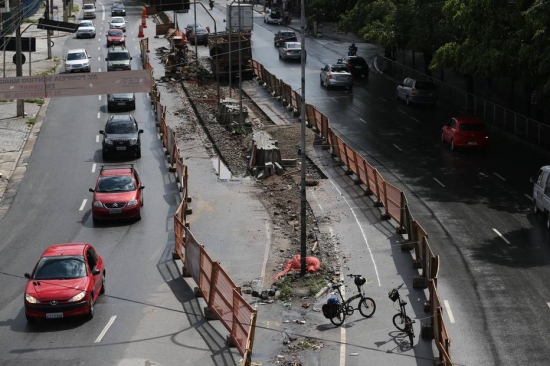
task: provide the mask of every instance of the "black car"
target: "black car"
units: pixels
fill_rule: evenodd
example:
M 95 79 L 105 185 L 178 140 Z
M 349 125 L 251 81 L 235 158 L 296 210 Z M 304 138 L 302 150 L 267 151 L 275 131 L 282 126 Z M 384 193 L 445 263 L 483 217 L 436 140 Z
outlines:
M 111 16 L 124 16 L 126 15 L 126 11 L 125 6 L 123 3 L 114 3 L 111 8 Z
M 297 36 L 295 32 L 293 31 L 286 30 L 282 31 L 278 31 L 275 35 L 274 38 L 274 46 L 277 47 L 281 47 L 286 42 L 297 42 Z
M 369 75 L 369 67 L 366 61 L 363 57 L 357 56 L 345 56 L 340 59 L 338 59 L 338 63 L 342 64 L 346 64 L 349 68 L 351 72 L 354 77 L 363 77 L 368 79 Z
M 191 44 L 199 44 L 208 45 L 208 38 L 209 34 L 208 30 L 204 27 L 200 26 L 197 26 L 197 27 L 190 30 L 187 35 L 188 39 Z
M 138 160 L 141 156 L 141 142 L 140 135 L 144 131 L 138 128 L 138 125 L 134 117 L 128 114 L 123 115 L 112 115 L 107 121 L 105 125 L 105 130 L 100 130 L 99 133 L 103 135 L 102 148 L 102 154 L 103 160 L 106 160 L 109 156 L 117 154 L 128 154 L 132 155 Z
M 114 110 L 121 110 L 119 109 L 128 110 L 135 110 L 135 93 L 116 93 L 114 94 L 107 94 L 107 111 L 110 112 Z

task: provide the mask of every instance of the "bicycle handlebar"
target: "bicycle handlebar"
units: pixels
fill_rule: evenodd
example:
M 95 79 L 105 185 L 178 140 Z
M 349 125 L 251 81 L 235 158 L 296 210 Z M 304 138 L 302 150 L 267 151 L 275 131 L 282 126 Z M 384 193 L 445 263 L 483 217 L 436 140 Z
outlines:
M 397 287 L 396 290 L 398 290 L 405 284 L 403 283 Z

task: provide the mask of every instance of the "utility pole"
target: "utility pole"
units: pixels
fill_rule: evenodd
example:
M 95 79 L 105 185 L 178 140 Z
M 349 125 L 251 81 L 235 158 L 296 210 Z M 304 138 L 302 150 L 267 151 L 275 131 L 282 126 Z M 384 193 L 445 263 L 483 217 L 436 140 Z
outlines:
M 241 51 L 242 47 L 241 43 L 242 33 L 241 19 L 242 17 L 240 0 L 238 0 L 238 29 L 239 27 L 238 34 L 238 56 L 239 66 L 238 70 L 239 86 L 239 126 L 241 129 L 244 123 L 243 118 L 242 95 L 242 60 Z
M 22 65 L 22 52 L 21 35 L 20 22 L 16 29 L 16 68 L 16 76 L 19 77 L 23 76 Z M 16 117 L 24 117 L 24 99 L 17 99 L 16 106 Z M 23 3 L 21 3 L 20 7 L 23 8 Z
M 44 15 L 44 18 L 47 20 L 53 19 L 53 15 L 50 19 L 50 13 L 52 12 L 53 4 L 53 0 L 51 0 L 51 4 L 50 5 L 50 0 L 45 0 L 45 4 L 46 8 Z M 51 31 L 47 29 L 47 59 L 51 59 L 52 58 L 51 39 Z
M 301 107 L 300 111 L 301 131 L 301 185 L 300 189 L 301 203 L 301 208 L 300 212 L 301 222 L 300 240 L 301 246 L 301 268 L 300 275 L 303 277 L 306 273 L 306 254 L 307 250 L 306 245 L 307 216 L 306 203 L 307 205 L 306 194 L 306 140 L 305 136 L 306 132 L 305 104 L 305 64 L 306 60 L 305 47 L 305 31 L 306 27 L 305 8 L 305 0 L 301 0 Z

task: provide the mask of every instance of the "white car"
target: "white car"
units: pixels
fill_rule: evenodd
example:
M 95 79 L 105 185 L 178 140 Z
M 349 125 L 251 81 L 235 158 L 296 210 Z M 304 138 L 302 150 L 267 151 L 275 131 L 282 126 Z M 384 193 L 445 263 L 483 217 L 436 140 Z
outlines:
M 84 4 L 83 7 L 83 18 L 86 19 L 95 19 L 96 17 L 96 9 L 94 4 Z
M 73 49 L 68 51 L 67 55 L 64 59 L 64 67 L 66 73 L 77 72 L 91 72 L 90 60 L 91 56 L 87 52 L 85 49 Z
M 83 20 L 79 22 L 79 26 L 76 32 L 76 38 L 85 38 L 83 37 L 95 38 L 96 34 L 96 28 L 92 20 Z
M 284 18 L 284 14 L 282 10 L 280 9 L 275 9 L 271 10 L 267 9 L 264 18 L 264 23 L 281 25 L 282 23 L 283 25 Z
M 109 23 L 109 28 L 112 29 L 120 29 L 124 31 L 125 33 L 126 29 L 126 23 L 124 17 L 112 17 L 110 22 Z

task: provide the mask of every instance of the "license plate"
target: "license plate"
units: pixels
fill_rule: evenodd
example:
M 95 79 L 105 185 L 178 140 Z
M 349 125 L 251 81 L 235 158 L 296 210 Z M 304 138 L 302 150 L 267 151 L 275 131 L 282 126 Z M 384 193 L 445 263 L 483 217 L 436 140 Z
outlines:
M 61 312 L 57 313 L 47 313 L 46 316 L 47 319 L 50 319 L 63 318 L 63 313 Z
M 116 150 L 120 150 L 121 151 L 126 150 L 126 147 L 124 146 L 120 146 L 116 147 Z
M 119 106 L 123 106 L 127 103 L 123 102 L 119 102 L 118 104 Z
M 120 208 L 110 208 L 109 210 L 109 214 L 118 214 L 122 212 L 122 209 Z
M 477 145 L 477 142 L 468 142 L 469 145 Z

